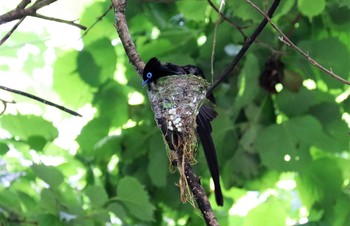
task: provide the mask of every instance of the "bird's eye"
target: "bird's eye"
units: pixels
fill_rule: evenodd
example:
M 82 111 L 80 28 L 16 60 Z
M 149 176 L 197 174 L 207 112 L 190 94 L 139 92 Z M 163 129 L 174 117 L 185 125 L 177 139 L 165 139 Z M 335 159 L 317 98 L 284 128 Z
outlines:
M 151 76 L 153 76 L 151 72 L 148 72 L 146 75 L 146 77 L 149 79 L 153 77 Z

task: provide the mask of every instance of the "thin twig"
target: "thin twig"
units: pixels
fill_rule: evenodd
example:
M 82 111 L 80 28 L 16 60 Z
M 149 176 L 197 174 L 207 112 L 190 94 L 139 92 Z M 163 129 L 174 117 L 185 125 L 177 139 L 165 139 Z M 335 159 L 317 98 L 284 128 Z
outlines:
M 58 0 L 38 0 L 31 6 L 27 8 L 26 8 L 31 2 L 31 0 L 22 0 L 17 6 L 16 8 L 2 15 L 0 15 L 0 25 L 11 21 L 18 20 L 19 20 L 13 27 L 0 41 L 0 46 L 9 38 L 27 16 L 31 16 L 47 20 L 68 24 L 74 26 L 75 26 L 81 29 L 86 30 L 86 27 L 82 25 L 78 24 L 73 21 L 69 21 L 61 19 L 46 16 L 39 14 L 36 13 L 36 11 L 45 6 L 47 6 L 53 3 Z
M 219 14 L 220 14 L 220 16 L 232 26 L 240 32 L 244 39 L 244 41 L 247 37 L 245 33 L 243 31 L 244 28 L 247 28 L 247 26 L 243 26 L 235 24 L 234 22 L 229 19 L 226 15 L 221 12 L 222 11 L 218 9 L 211 0 L 207 0 L 210 6 Z
M 74 111 L 59 105 L 44 99 L 28 93 L 18 90 L 10 88 L 3 86 L 0 85 L 0 89 L 1 89 L 14 93 L 30 98 L 43 103 L 54 107 L 66 112 L 75 116 L 79 116 L 81 117 L 83 116 Z
M 24 17 L 20 19 L 12 28 L 0 41 L 0 46 L 9 38 L 18 27 L 23 21 L 26 18 Z M 24 9 L 27 5 L 31 3 L 31 0 L 23 0 L 17 5 L 16 9 Z
M 273 23 L 270 16 L 265 14 L 261 9 L 249 0 L 246 0 L 250 5 L 264 16 L 268 21 L 271 25 L 281 36 L 279 39 L 285 44 L 290 47 L 294 49 L 307 59 L 311 64 L 317 67 L 331 76 L 345 84 L 350 85 L 350 81 L 348 81 L 336 74 L 330 69 L 328 69 L 319 64 L 317 61 L 310 57 L 310 55 L 302 50 L 297 46 L 280 30 L 278 26 Z
M 207 97 L 211 94 L 216 87 L 225 79 L 228 77 L 238 63 L 244 55 L 254 41 L 264 28 L 268 22 L 269 21 L 265 18 L 264 18 L 259 25 L 252 35 L 246 40 L 243 46 L 231 63 L 226 67 L 220 75 L 218 80 L 217 80 L 208 88 L 207 93 Z M 280 1 L 281 0 L 275 0 L 271 6 L 267 14 L 271 17 L 278 6 Z
M 0 41 L 0 46 L 10 37 L 20 24 L 24 21 L 25 17 L 24 17 L 18 21 L 12 28 Z
M 220 21 L 222 16 L 221 15 L 222 8 L 225 3 L 225 0 L 221 0 L 221 1 L 218 13 L 218 17 L 215 23 L 214 32 L 213 43 L 211 57 L 211 82 L 213 82 L 214 74 L 214 65 L 215 51 L 217 35 L 217 31 L 218 25 Z
M 103 18 L 110 12 L 112 8 L 112 3 L 109 7 L 101 16 L 97 17 L 96 21 L 90 26 L 89 26 L 87 30 L 82 34 L 81 39 L 86 36 L 89 31 L 99 22 L 102 21 Z
M 42 1 L 37 1 L 31 6 L 27 8 L 17 8 L 10 11 L 2 15 L 0 15 L 0 25 L 14 20 L 20 19 L 22 18 L 30 15 L 36 13 L 36 11 L 45 6 L 47 6 L 57 1 L 58 0 L 40 0 Z
M 70 21 L 57 18 L 45 16 L 40 14 L 35 13 L 30 15 L 28 16 L 30 16 L 43 19 L 51 21 L 56 21 L 54 22 L 62 23 L 74 26 L 80 28 L 78 29 L 86 30 L 87 28 L 88 27 L 75 23 L 75 21 Z
M 31 0 L 22 0 L 17 6 L 16 8 L 18 9 L 22 9 L 27 8 L 25 7 L 31 3 Z

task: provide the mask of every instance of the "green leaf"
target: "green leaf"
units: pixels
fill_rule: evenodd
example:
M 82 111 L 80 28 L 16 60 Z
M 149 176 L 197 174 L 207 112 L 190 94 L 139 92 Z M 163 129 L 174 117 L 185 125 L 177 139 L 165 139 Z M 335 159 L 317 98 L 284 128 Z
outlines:
M 262 225 L 286 226 L 286 219 L 287 218 L 286 207 L 281 201 L 275 198 L 270 198 L 270 199 L 266 201 L 266 202 L 259 205 L 250 211 L 249 212 L 245 218 L 243 226 Z
M 334 160 L 327 158 L 322 158 L 314 161 L 307 165 L 306 164 L 305 170 L 302 171 L 296 179 L 297 184 L 297 188 L 304 205 L 309 208 L 316 203 L 320 204 L 324 207 L 328 207 L 334 204 L 334 201 L 341 192 L 343 182 L 342 173 L 337 164 Z
M 0 155 L 4 155 L 10 150 L 8 146 L 4 143 L 0 142 Z
M 111 126 L 120 127 L 126 123 L 129 118 L 128 111 L 128 103 L 127 94 L 125 87 L 113 81 L 114 82 L 110 81 L 107 85 L 102 87 L 99 92 L 95 95 L 94 99 L 93 104 L 98 110 L 98 117 L 108 118 L 111 122 Z
M 38 217 L 38 222 L 39 226 L 48 226 L 46 225 L 55 226 L 62 226 L 62 221 L 61 223 L 58 217 L 59 216 L 48 214 L 39 214 Z
M 110 29 L 111 24 L 114 25 L 115 21 L 113 10 L 110 10 L 108 14 L 102 18 L 98 20 L 98 26 L 92 26 L 87 35 L 84 36 L 83 40 L 85 45 L 88 45 L 93 42 L 99 39 L 106 37 L 115 37 L 115 29 Z M 106 1 L 97 1 L 85 8 L 85 9 L 79 20 L 81 24 L 88 26 L 88 27 L 95 23 L 96 23 L 96 18 L 98 18 L 106 12 L 110 5 L 110 2 Z
M 243 21 L 248 20 L 250 20 L 254 22 L 259 22 L 262 20 L 262 16 L 249 4 L 245 1 L 239 1 L 235 0 L 237 1 L 228 1 L 227 4 L 231 7 L 229 8 L 234 9 L 234 16 L 239 18 L 243 20 Z
M 35 150 L 38 151 L 42 151 L 45 146 L 47 142 L 44 137 L 40 136 L 30 136 L 27 141 L 27 142 L 30 146 L 30 148 Z
M 231 37 L 230 34 L 233 33 L 232 30 L 232 26 L 226 23 L 222 23 L 217 29 L 216 39 L 215 54 L 215 59 L 218 60 L 221 58 L 227 59 L 227 55 L 225 52 L 225 47 L 229 44 L 233 44 L 229 42 L 229 41 Z M 210 58 L 212 51 L 213 45 L 212 45 L 214 38 L 214 31 L 213 31 L 206 35 L 207 39 L 203 46 L 200 47 L 199 51 L 200 59 L 201 57 L 203 62 L 204 60 L 203 66 L 206 66 L 210 71 Z M 215 64 L 215 68 L 219 67 L 216 62 Z M 221 72 L 221 70 L 217 72 Z
M 276 184 L 280 179 L 280 177 L 281 173 L 276 171 L 267 171 L 261 176 L 253 180 L 248 181 L 246 185 L 246 189 L 251 190 L 258 190 L 263 191 L 275 186 Z
M 326 148 L 330 146 L 328 137 L 323 133 L 321 124 L 314 118 L 310 116 L 304 116 L 302 117 L 295 117 L 279 125 L 273 125 L 266 128 L 259 134 L 257 142 L 257 149 L 258 149 L 263 163 L 271 169 L 282 170 L 282 171 L 289 170 L 299 170 L 311 162 L 311 157 L 308 151 L 312 145 Z
M 32 115 L 5 115 L 0 118 L 0 122 L 3 129 L 7 130 L 13 136 L 25 140 L 29 139 L 29 137 L 34 136 L 44 137 L 47 141 L 53 141 L 58 135 L 58 131 L 52 124 L 52 123 L 47 121 L 41 117 L 36 116 Z
M 115 154 L 117 150 L 120 150 L 120 143 L 121 137 L 119 136 L 109 136 L 105 137 L 100 140 L 95 144 L 93 149 L 94 153 L 98 153 L 95 157 L 97 161 L 101 160 L 102 161 L 109 159 Z
M 42 209 L 45 209 L 45 212 L 55 214 L 57 214 L 57 212 L 59 208 L 59 204 L 57 194 L 56 194 L 50 189 L 43 189 L 40 194 L 40 200 L 39 204 Z
M 20 212 L 21 206 L 21 204 L 19 198 L 17 194 L 14 190 L 2 189 L 0 191 L 0 206 L 6 207 L 8 210 L 16 212 Z
M 82 80 L 91 86 L 96 86 L 100 85 L 101 69 L 94 60 L 93 55 L 89 52 L 85 50 L 84 50 L 80 52 L 79 53 L 77 59 L 77 69 Z
M 108 135 L 109 130 L 110 126 L 109 120 L 108 120 L 104 118 L 94 118 L 83 128 L 80 134 L 76 139 L 80 146 L 83 150 L 85 154 L 93 155 L 98 154 L 93 152 L 93 148 L 97 143 L 100 140 L 104 137 Z
M 85 193 L 89 198 L 92 205 L 96 207 L 102 207 L 108 200 L 108 196 L 104 188 L 100 186 L 94 185 L 90 186 L 88 186 L 85 191 Z
M 77 62 L 78 52 L 68 52 L 63 55 L 59 56 L 55 62 L 54 67 L 54 74 L 53 78 L 54 78 L 53 88 L 58 92 L 60 96 L 64 101 L 67 104 L 76 108 L 81 107 L 87 103 L 91 102 L 92 96 L 91 87 L 81 79 L 78 73 L 77 69 L 77 65 L 72 62 Z
M 27 193 L 19 191 L 17 191 L 17 194 L 20 201 L 21 199 L 21 203 L 26 209 L 30 210 L 34 210 L 38 209 L 37 200 L 37 199 L 31 196 Z M 28 192 L 27 190 L 26 192 Z
M 256 177 L 259 173 L 260 166 L 261 164 L 258 159 L 258 157 L 256 154 L 252 154 L 248 152 L 240 150 L 238 150 L 230 161 L 226 161 L 224 167 L 224 171 L 223 173 L 229 177 L 229 180 L 224 182 L 229 185 L 232 186 L 234 185 L 239 186 L 243 186 L 245 181 Z
M 301 13 L 306 16 L 310 18 L 311 18 L 320 14 L 325 10 L 326 2 L 325 0 L 298 0 L 298 7 Z
M 310 109 L 310 113 L 319 120 L 322 124 L 323 130 L 328 136 L 328 140 L 331 145 L 324 147 L 327 151 L 330 151 L 335 153 L 349 150 L 349 139 L 348 135 L 349 129 L 346 123 L 342 118 L 342 115 L 340 111 L 339 104 L 327 102 L 323 102 L 315 106 Z
M 339 5 L 339 7 L 343 7 L 344 6 L 348 8 L 349 10 L 350 8 L 350 1 L 346 0 L 336 0 L 336 1 Z
M 239 88 L 238 95 L 236 98 L 235 106 L 236 108 L 240 108 L 248 104 L 256 97 L 260 90 L 260 87 L 258 82 L 259 80 L 258 78 L 260 73 L 259 70 L 259 63 L 257 57 L 252 54 L 248 54 L 244 66 L 240 75 L 239 76 L 239 81 L 238 86 Z
M 157 39 L 157 42 L 151 42 L 143 45 L 143 48 L 139 50 L 142 57 L 142 58 L 146 59 L 150 59 L 151 57 L 158 56 L 166 55 L 166 53 L 169 53 L 174 49 L 172 44 L 169 40 L 165 39 Z
M 96 222 L 96 221 L 104 223 L 107 222 L 111 221 L 110 220 L 110 216 L 107 210 L 103 209 L 99 209 L 101 210 L 95 211 L 91 214 L 91 218 Z M 80 223 L 79 225 L 81 225 Z
M 112 45 L 110 40 L 106 38 L 102 38 L 96 41 L 85 47 L 83 51 L 79 52 L 77 64 L 79 73 L 82 80 L 92 86 L 98 86 L 104 83 L 108 78 L 113 78 L 116 67 L 116 54 L 113 46 Z
M 299 48 L 303 49 L 304 51 L 309 53 L 311 57 L 315 59 L 319 63 L 326 68 L 331 69 L 336 73 L 345 79 L 347 79 L 349 75 L 350 67 L 350 53 L 346 45 L 343 43 L 337 38 L 327 38 L 329 39 L 317 40 L 312 40 L 303 41 L 298 44 Z M 343 87 L 342 83 L 321 71 L 310 64 L 308 64 L 308 68 L 309 66 L 317 76 L 318 74 L 322 80 L 326 83 L 328 87 L 337 89 Z
M 128 216 L 126 212 L 125 211 L 124 207 L 120 204 L 115 202 L 108 204 L 108 209 L 111 211 L 119 218 L 123 221 L 127 219 Z
M 344 225 L 349 225 L 350 223 L 350 208 L 348 204 L 349 204 L 350 200 L 349 196 L 345 194 L 340 194 L 334 206 L 333 219 L 333 225 L 339 226 Z
M 149 144 L 149 153 L 148 157 L 149 161 L 148 168 L 147 166 L 148 173 L 154 185 L 160 187 L 165 187 L 165 186 L 167 182 L 168 169 L 167 165 L 169 165 L 164 142 L 159 133 L 157 133 L 150 139 Z
M 181 13 L 183 14 L 186 19 L 197 21 L 204 21 L 206 17 L 205 18 L 205 13 L 208 6 L 207 2 L 202 0 L 203 1 L 177 1 L 175 2 L 176 6 Z
M 295 1 L 296 0 L 285 0 L 281 2 L 280 3 L 278 7 L 278 11 L 277 9 L 275 13 L 274 12 L 273 18 L 274 20 L 278 20 L 281 16 L 286 15 L 290 12 L 294 5 Z
M 40 165 L 34 165 L 31 167 L 36 176 L 38 177 L 54 188 L 59 186 L 63 181 L 64 178 L 62 173 L 56 168 L 52 166 Z
M 148 222 L 155 220 L 153 217 L 155 208 L 151 202 L 150 204 L 148 193 L 144 189 L 137 179 L 130 177 L 126 177 L 122 179 L 118 182 L 117 192 L 118 198 L 124 205 L 133 216 L 140 220 Z
M 243 134 L 242 138 L 240 139 L 240 143 L 242 147 L 245 151 L 249 151 L 250 153 L 255 152 L 256 152 L 256 148 L 255 145 L 257 134 L 261 131 L 262 127 L 261 125 L 257 124 L 252 124 Z
M 318 101 L 316 97 L 317 93 L 312 91 L 305 88 L 301 88 L 298 92 L 294 92 L 290 91 L 287 89 L 283 89 L 276 97 L 276 102 L 280 110 L 288 116 L 292 117 L 295 116 L 301 115 L 307 112 L 311 106 L 312 106 L 318 103 Z M 304 100 L 308 100 L 309 101 L 304 101 Z
M 123 152 L 122 151 L 122 156 L 123 160 L 128 162 L 132 161 L 138 157 L 142 155 L 144 155 L 147 150 L 147 146 L 145 146 L 145 144 L 148 138 L 147 135 L 154 131 L 147 127 L 136 126 L 131 128 L 130 128 L 123 131 L 121 145 L 127 151 Z

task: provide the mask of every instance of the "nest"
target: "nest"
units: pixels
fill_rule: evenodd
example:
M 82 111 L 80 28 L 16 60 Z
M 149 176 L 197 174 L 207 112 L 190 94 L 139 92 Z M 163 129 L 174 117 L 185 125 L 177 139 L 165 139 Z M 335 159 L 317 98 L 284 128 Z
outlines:
M 165 142 L 168 148 L 168 155 L 172 171 L 177 168 L 180 175 L 179 184 L 181 196 L 183 203 L 187 200 L 193 203 L 193 198 L 188 188 L 185 176 L 185 163 L 195 164 L 196 162 L 195 157 L 198 146 L 196 131 L 197 126 L 196 121 L 196 116 L 198 115 L 200 107 L 207 101 L 206 95 L 206 91 L 208 84 L 203 78 L 193 75 L 174 75 L 160 78 L 155 86 L 153 83 L 149 92 L 149 96 L 157 124 L 162 131 Z

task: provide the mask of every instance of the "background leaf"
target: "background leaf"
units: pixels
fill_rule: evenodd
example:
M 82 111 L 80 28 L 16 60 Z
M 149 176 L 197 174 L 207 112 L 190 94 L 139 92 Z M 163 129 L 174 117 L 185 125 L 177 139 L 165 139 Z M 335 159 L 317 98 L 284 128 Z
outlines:
M 130 213 L 139 219 L 145 221 L 153 221 L 154 207 L 149 201 L 149 196 L 140 183 L 135 179 L 130 177 L 126 177 L 119 181 L 117 189 L 117 193 L 120 200 L 125 206 L 129 211 Z
M 49 122 L 40 117 L 32 115 L 16 115 L 18 116 L 10 115 L 2 116 L 0 120 L 2 128 L 6 129 L 12 134 L 22 139 L 26 140 L 33 136 L 42 137 L 48 141 L 54 140 L 58 135 L 58 130 Z
M 62 183 L 64 178 L 61 172 L 57 169 L 55 167 L 42 165 L 33 165 L 32 168 L 33 171 L 36 175 L 38 177 L 54 188 L 58 186 Z
M 298 0 L 298 7 L 301 12 L 302 13 L 310 18 L 311 18 L 320 14 L 325 8 L 326 4 L 325 0 L 319 0 L 321 1 L 315 0 Z
M 179 173 L 172 172 L 164 142 L 151 110 L 146 88 L 141 88 L 141 80 L 128 58 L 115 28 L 115 15 L 108 0 L 76 1 L 59 1 L 40 10 L 43 15 L 74 21 L 89 27 L 88 33 L 66 24 L 27 17 L 0 49 L 0 84 L 36 95 L 79 112 L 83 117 L 74 117 L 59 110 L 6 91 L 0 91 L 0 99 L 17 103 L 7 105 L 6 111 L 0 117 L 0 225 L 11 225 L 20 223 L 24 225 L 152 225 L 203 225 L 203 219 L 189 203 L 182 204 L 179 188 Z M 207 163 L 200 144 L 196 157 L 197 163 L 193 166 L 210 201 L 220 225 L 303 225 L 349 225 L 349 190 L 350 173 L 349 150 L 349 116 L 350 108 L 349 87 L 321 71 L 279 40 L 277 32 L 268 24 L 231 74 L 214 91 L 218 115 L 212 123 L 212 135 L 216 149 L 225 201 L 224 207 L 216 207 Z M 209 83 L 216 80 L 263 18 L 247 2 L 240 0 L 226 1 L 221 11 L 225 19 L 220 18 L 206 0 L 166 1 L 148 1 L 128 0 L 126 12 L 129 32 L 143 61 L 157 56 L 161 62 L 169 62 L 180 65 L 196 65 L 202 69 Z M 350 80 L 350 6 L 347 0 L 320 1 L 284 0 L 280 4 L 272 19 L 290 39 L 313 58 L 345 79 Z M 0 1 L 0 15 L 16 8 L 17 1 Z M 263 11 L 267 11 L 273 1 L 254 1 Z M 13 23 L 1 24 L 2 32 L 7 33 Z M 215 31 L 216 37 L 213 67 L 211 61 Z M 211 1 L 218 7 L 222 1 Z

